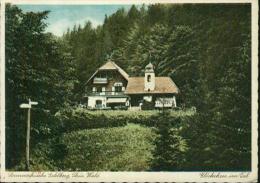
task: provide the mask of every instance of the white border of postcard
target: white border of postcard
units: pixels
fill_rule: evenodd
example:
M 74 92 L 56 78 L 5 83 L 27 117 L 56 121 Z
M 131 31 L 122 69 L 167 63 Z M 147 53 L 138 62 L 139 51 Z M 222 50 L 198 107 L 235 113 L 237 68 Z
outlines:
M 258 148 L 257 142 L 258 136 L 258 113 L 257 115 L 258 107 L 258 30 L 258 0 L 141 0 L 106 0 L 108 1 L 100 0 L 32 0 L 1 0 L 1 37 L 0 41 L 1 45 L 0 86 L 0 104 L 1 138 L 1 147 L 0 151 L 1 157 L 1 167 L 0 182 L 78 182 L 256 182 L 258 178 L 257 176 Z M 251 83 L 252 89 L 252 171 L 248 172 L 25 172 L 5 171 L 5 122 L 5 85 L 4 70 L 5 72 L 4 63 L 5 57 L 4 53 L 5 45 L 4 25 L 5 17 L 5 8 L 4 4 L 8 2 L 18 4 L 133 4 L 168 3 L 251 3 L 252 41 L 252 79 Z

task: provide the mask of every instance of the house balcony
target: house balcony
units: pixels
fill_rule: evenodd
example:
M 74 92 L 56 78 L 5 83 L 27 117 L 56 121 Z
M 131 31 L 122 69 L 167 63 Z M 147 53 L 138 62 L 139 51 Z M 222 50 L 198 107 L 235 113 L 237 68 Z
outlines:
M 102 92 L 91 92 L 87 93 L 87 96 L 109 96 L 122 97 L 126 97 L 128 96 L 124 94 L 124 92 L 109 91 L 104 91 Z
M 107 84 L 108 83 L 108 79 L 107 78 L 103 78 L 95 77 L 93 81 L 94 84 Z

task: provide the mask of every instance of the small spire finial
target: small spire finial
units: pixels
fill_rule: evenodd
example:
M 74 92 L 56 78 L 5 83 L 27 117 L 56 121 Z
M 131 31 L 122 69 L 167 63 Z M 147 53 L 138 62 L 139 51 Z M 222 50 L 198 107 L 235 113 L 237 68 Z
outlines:
M 112 59 L 114 52 L 113 50 L 111 53 L 106 55 L 106 60 L 112 60 Z
M 111 59 L 110 58 L 109 54 L 106 54 L 105 59 L 107 60 Z

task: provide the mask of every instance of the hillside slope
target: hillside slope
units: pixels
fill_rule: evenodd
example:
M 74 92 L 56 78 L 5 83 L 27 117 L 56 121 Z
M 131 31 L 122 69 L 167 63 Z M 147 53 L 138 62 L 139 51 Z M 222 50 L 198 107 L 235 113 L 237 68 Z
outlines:
M 43 143 L 38 144 L 33 151 L 31 156 L 32 162 L 32 170 L 50 170 L 83 171 L 142 171 L 149 170 L 151 160 L 152 158 L 152 152 L 154 148 L 153 142 L 156 136 L 153 128 L 145 127 L 135 124 L 128 124 L 127 126 L 121 127 L 91 129 L 79 130 L 63 134 L 59 140 L 55 139 L 52 139 Z

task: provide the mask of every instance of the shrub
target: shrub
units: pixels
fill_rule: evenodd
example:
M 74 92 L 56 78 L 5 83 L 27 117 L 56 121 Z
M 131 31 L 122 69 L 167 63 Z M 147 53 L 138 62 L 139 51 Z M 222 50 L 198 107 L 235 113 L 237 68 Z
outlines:
M 71 108 L 67 108 L 58 112 L 55 116 L 59 121 L 59 127 L 61 131 L 67 132 L 82 129 L 104 128 L 125 126 L 127 123 L 131 123 L 140 124 L 146 126 L 151 126 L 149 127 L 155 126 L 158 121 L 158 117 L 160 116 L 162 112 L 157 110 L 137 111 L 131 111 L 111 110 L 105 111 L 101 110 L 97 111 L 91 111 L 86 109 L 78 108 L 75 109 Z M 170 110 L 169 114 L 171 117 L 173 122 L 189 116 L 193 116 L 195 112 L 190 110 L 184 111 L 174 111 Z
M 127 123 L 127 121 L 123 119 L 123 116 L 108 116 L 103 114 L 97 115 L 94 114 L 87 110 L 83 109 L 84 110 L 76 109 L 64 109 L 66 110 L 62 110 L 55 115 L 58 119 L 60 121 L 60 125 L 63 132 L 76 131 L 74 130 L 85 129 L 101 128 L 108 127 L 112 127 L 125 126 Z

